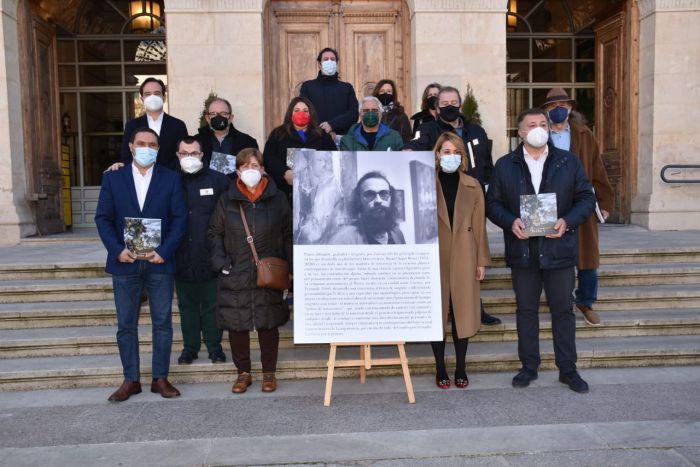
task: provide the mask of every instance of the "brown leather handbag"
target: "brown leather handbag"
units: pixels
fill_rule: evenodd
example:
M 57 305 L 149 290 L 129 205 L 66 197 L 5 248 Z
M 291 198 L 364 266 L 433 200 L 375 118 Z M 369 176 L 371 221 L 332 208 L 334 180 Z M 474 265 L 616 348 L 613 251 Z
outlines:
M 267 288 L 282 291 L 289 289 L 291 285 L 288 262 L 282 258 L 274 257 L 259 258 L 254 244 L 254 240 L 250 232 L 244 212 L 241 204 L 239 204 L 240 213 L 246 234 L 246 240 L 250 247 L 253 255 L 257 270 L 257 281 L 256 285 L 261 288 Z

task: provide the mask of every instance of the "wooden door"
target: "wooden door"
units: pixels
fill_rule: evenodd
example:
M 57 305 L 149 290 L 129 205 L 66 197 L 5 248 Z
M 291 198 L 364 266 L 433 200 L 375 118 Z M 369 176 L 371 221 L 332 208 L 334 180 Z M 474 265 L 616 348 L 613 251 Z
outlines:
M 615 206 L 610 218 L 611 222 L 626 223 L 630 221 L 631 199 L 634 193 L 634 182 L 637 164 L 636 149 L 637 122 L 636 115 L 637 102 L 635 89 L 636 83 L 636 41 L 634 37 L 633 20 L 634 14 L 632 2 L 627 2 L 630 4 L 598 24 L 596 28 L 596 125 L 595 132 L 602 153 L 602 157 L 615 193 Z
M 27 174 L 27 197 L 31 201 L 38 231 L 42 235 L 65 231 L 65 226 L 62 217 L 61 190 L 62 176 L 59 163 L 58 134 L 57 91 L 56 79 L 57 73 L 55 51 L 55 32 L 49 25 L 33 12 L 25 1 L 18 11 L 18 22 L 21 52 L 23 57 L 21 63 L 24 140 L 25 162 Z
M 411 109 L 409 91 L 407 49 L 410 26 L 405 5 L 401 0 L 274 0 L 268 4 L 265 16 L 266 55 L 265 59 L 266 81 L 266 132 L 281 124 L 287 106 L 291 98 L 297 95 L 303 81 L 315 78 L 318 71 L 316 59 L 318 52 L 326 46 L 338 50 L 340 56 L 339 69 L 340 78 L 354 85 L 358 99 L 370 93 L 378 79 L 389 78 L 397 82 L 399 102 Z

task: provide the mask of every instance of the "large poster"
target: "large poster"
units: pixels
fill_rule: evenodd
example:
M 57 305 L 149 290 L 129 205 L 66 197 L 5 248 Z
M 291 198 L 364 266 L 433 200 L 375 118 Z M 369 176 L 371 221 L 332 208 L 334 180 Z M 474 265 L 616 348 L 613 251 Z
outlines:
M 293 154 L 294 179 L 294 341 L 300 343 L 417 341 L 442 340 L 442 328 L 434 154 L 430 152 L 338 152 L 299 150 Z

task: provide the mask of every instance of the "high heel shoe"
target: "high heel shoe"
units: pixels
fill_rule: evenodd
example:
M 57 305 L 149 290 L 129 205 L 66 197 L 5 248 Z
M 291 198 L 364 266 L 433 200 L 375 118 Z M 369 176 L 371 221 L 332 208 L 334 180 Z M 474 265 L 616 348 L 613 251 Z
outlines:
M 464 389 L 468 387 L 469 383 L 468 377 L 465 375 L 463 378 L 459 377 L 455 377 L 455 386 L 459 388 Z
M 449 389 L 451 384 L 449 378 L 445 379 L 440 379 L 440 375 L 436 375 L 436 386 L 441 389 Z

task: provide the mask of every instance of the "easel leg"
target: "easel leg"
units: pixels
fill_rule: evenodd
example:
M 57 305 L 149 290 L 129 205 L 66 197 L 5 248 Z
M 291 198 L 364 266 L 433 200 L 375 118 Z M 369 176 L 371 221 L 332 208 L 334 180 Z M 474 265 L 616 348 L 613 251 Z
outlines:
M 334 374 L 334 370 L 336 359 L 336 352 L 337 348 L 335 344 L 331 344 L 330 347 L 327 376 L 326 387 L 324 399 L 324 406 L 330 406 L 331 398 L 331 394 Z
M 366 366 L 368 357 L 367 352 L 370 346 L 360 345 L 360 360 L 364 362 L 361 364 L 359 369 L 360 379 L 360 384 L 365 384 L 366 380 Z
M 415 403 L 415 397 L 411 379 L 409 370 L 408 365 L 407 357 L 405 351 L 405 347 L 403 343 L 397 344 L 405 383 L 408 397 L 408 401 L 412 404 Z

